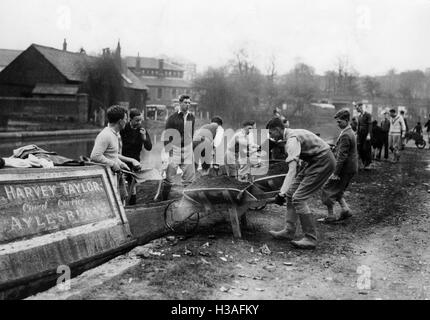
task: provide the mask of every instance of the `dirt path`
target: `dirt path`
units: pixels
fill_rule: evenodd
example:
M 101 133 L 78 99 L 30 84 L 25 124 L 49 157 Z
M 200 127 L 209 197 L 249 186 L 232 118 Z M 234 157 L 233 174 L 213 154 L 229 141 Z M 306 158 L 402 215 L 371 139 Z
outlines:
M 377 168 L 369 172 L 360 172 L 350 187 L 346 197 L 353 209 L 354 217 L 340 225 L 318 225 L 320 240 L 319 247 L 314 251 L 298 251 L 287 242 L 272 239 L 267 231 L 282 226 L 284 208 L 272 205 L 262 211 L 249 213 L 249 226 L 244 231 L 244 237 L 240 240 L 233 239 L 229 225 L 224 223 L 208 229 L 201 229 L 191 238 L 181 240 L 161 239 L 153 243 L 153 249 L 159 256 L 153 255 L 144 259 L 138 268 L 82 297 L 84 299 L 426 299 L 430 298 L 430 190 L 430 150 L 407 149 L 403 155 L 400 163 L 396 165 L 384 162 L 377 163 Z M 318 198 L 311 200 L 311 207 L 318 217 L 326 214 Z M 271 251 L 260 250 L 265 246 Z

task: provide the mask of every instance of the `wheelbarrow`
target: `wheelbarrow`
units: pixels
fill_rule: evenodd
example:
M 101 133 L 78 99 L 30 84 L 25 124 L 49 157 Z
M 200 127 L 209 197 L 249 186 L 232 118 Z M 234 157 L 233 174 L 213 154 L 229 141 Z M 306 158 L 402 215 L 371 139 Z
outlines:
M 265 165 L 266 166 L 270 166 L 267 169 L 262 171 L 265 175 L 256 175 L 252 177 L 252 184 L 247 190 L 258 199 L 258 201 L 250 205 L 250 210 L 258 211 L 264 209 L 268 203 L 272 203 L 275 197 L 279 192 L 282 186 L 288 171 L 288 165 L 282 160 L 271 160 L 263 164 L 263 169 Z
M 208 215 L 214 212 L 226 212 L 231 225 L 234 237 L 238 238 L 242 238 L 241 225 L 246 225 L 246 218 L 245 214 L 251 204 L 259 200 L 251 193 L 249 193 L 248 186 L 242 189 L 228 187 L 222 188 L 207 188 L 185 189 L 183 191 L 183 201 L 190 203 L 203 208 L 204 213 Z M 190 217 L 183 216 L 184 219 L 189 219 Z

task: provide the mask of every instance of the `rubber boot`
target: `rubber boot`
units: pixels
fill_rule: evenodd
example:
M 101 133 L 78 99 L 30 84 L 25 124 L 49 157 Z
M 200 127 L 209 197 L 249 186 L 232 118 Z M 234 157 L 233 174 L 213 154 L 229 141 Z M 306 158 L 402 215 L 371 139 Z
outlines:
M 296 247 L 302 249 L 315 249 L 316 247 L 317 241 L 317 237 L 315 223 L 313 215 L 309 213 L 303 214 L 299 214 L 300 221 L 301 223 L 304 236 L 302 239 L 295 241 L 290 242 Z
M 131 195 L 128 205 L 135 205 L 136 203 L 136 195 Z
M 293 205 L 292 204 L 287 202 L 287 210 L 285 228 L 279 231 L 269 231 L 270 234 L 276 239 L 278 239 L 293 240 L 296 232 L 297 220 L 298 217 L 295 209 Z
M 163 181 L 161 196 L 161 201 L 165 201 L 168 200 L 169 196 L 172 186 L 170 183 L 164 182 Z
M 338 201 L 341 207 L 341 212 L 340 214 L 342 219 L 348 218 L 352 216 L 351 210 L 350 209 L 345 199 L 343 197 Z

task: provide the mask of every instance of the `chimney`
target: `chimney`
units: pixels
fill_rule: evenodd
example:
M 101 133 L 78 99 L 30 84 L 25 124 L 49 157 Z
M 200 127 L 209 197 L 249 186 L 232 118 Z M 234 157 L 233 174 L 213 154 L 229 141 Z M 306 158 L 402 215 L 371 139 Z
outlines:
M 103 57 L 110 57 L 110 48 L 104 48 L 102 49 L 103 53 L 102 52 Z
M 164 61 L 163 59 L 159 59 L 158 62 L 158 76 L 160 77 L 164 77 Z
M 63 51 L 67 51 L 67 44 L 66 39 L 64 39 L 63 46 Z
M 136 74 L 141 75 L 141 64 L 140 55 L 139 52 L 137 56 L 135 70 Z

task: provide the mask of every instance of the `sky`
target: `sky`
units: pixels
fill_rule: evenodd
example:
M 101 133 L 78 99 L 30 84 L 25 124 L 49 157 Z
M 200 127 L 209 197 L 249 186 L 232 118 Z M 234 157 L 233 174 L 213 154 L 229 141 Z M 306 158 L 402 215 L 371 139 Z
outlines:
M 44 0 L 0 0 L 0 49 L 24 49 L 33 43 L 60 48 L 66 37 L 69 51 L 77 51 L 82 47 L 89 53 L 99 54 L 106 47 L 115 48 L 120 38 L 123 56 L 127 55 L 153 57 L 164 55 L 184 58 L 197 64 L 199 72 L 208 68 L 222 66 L 230 60 L 239 49 L 244 48 L 256 66 L 265 72 L 273 56 L 278 74 L 286 73 L 298 62 L 311 64 L 319 74 L 334 69 L 339 58 L 347 59 L 350 66 L 361 74 L 380 75 L 393 68 L 399 71 L 430 68 L 430 0 L 242 0 Z

